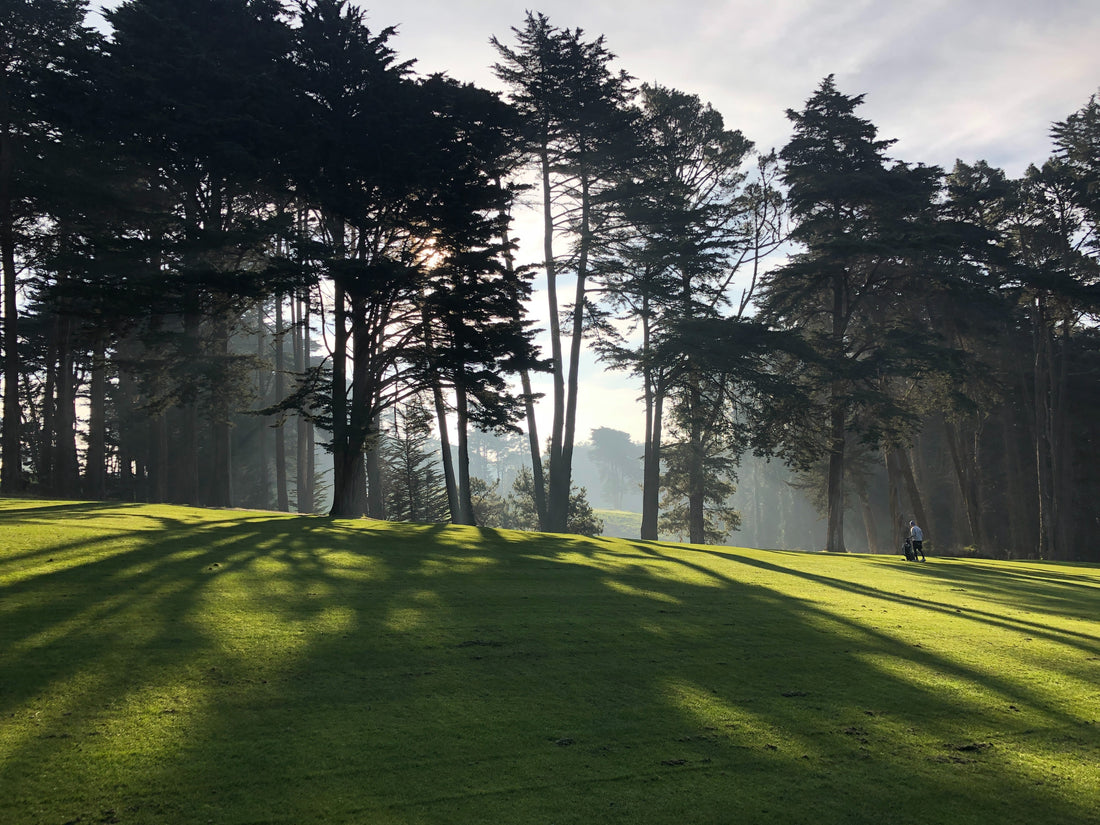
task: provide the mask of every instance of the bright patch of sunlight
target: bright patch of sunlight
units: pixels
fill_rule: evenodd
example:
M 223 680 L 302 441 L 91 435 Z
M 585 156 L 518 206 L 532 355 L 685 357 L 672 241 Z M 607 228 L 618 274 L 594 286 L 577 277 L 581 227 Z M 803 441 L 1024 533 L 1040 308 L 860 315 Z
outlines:
M 75 737 L 86 743 L 82 748 L 87 758 L 94 761 L 97 756 L 96 749 L 124 749 L 129 754 L 138 758 L 157 757 L 178 751 L 186 742 L 190 732 L 183 716 L 172 718 L 181 706 L 191 706 L 191 699 L 181 699 L 186 690 L 174 685 L 171 699 L 157 688 L 142 688 L 127 696 L 100 706 L 91 711 L 85 706 L 70 703 L 73 697 L 86 694 L 72 689 L 84 685 L 89 695 L 102 688 L 104 680 L 101 674 L 84 673 L 73 677 L 66 686 L 66 690 L 47 690 L 27 703 L 25 712 L 34 722 L 28 726 L 12 725 L 0 735 L 0 752 L 13 753 L 15 749 L 43 739 L 43 730 L 62 731 L 45 735 L 62 747 Z
M 205 632 L 216 641 L 221 652 L 236 652 L 261 651 L 266 658 L 282 660 L 307 650 L 319 637 L 348 632 L 357 626 L 357 617 L 354 610 L 345 606 L 319 607 L 310 618 L 289 620 L 285 611 L 264 611 L 254 605 L 249 605 L 243 611 L 215 610 L 205 615 L 203 623 Z
M 465 574 L 475 572 L 483 568 L 499 564 L 499 560 L 484 556 L 466 556 L 462 557 L 439 557 L 426 559 L 421 562 L 417 572 L 421 575 L 432 576 L 450 574 Z
M 653 622 L 641 622 L 639 625 L 640 629 L 654 636 L 668 640 L 672 639 L 673 635 L 665 625 Z
M 603 583 L 610 589 L 616 592 L 624 595 L 650 599 L 669 604 L 678 605 L 682 604 L 682 600 L 671 595 L 657 591 L 639 588 L 622 582 L 611 579 L 605 579 Z
M 388 611 L 384 626 L 395 632 L 412 632 L 439 621 L 439 612 L 440 600 L 437 594 L 432 591 L 420 590 L 406 595 L 408 603 L 393 607 Z
M 718 731 L 738 743 L 747 746 L 769 746 L 788 752 L 795 750 L 801 755 L 816 753 L 815 749 L 807 738 L 797 736 L 794 732 L 782 729 L 766 721 L 756 714 L 696 685 L 677 680 L 668 682 L 665 687 L 666 696 L 679 710 L 696 718 L 701 726 Z

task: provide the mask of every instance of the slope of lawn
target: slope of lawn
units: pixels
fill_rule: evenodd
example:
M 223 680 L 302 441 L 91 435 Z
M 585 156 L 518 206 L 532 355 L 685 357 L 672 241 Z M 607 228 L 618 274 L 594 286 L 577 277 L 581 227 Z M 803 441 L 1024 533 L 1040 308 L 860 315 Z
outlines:
M 1100 566 L 847 556 L 715 548 L 170 507 L 0 500 L 0 823 L 519 823 L 951 823 L 1100 823 Z

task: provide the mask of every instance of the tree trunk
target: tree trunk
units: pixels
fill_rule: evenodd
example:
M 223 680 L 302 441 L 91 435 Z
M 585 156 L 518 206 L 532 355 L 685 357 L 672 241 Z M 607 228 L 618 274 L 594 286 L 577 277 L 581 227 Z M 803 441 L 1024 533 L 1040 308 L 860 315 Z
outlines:
M 572 482 L 572 464 L 576 435 L 576 422 L 579 394 L 579 364 L 582 348 L 588 264 L 592 241 L 591 232 L 591 210 L 590 181 L 586 172 L 582 170 L 580 174 L 581 182 L 581 219 L 570 349 L 564 428 L 561 440 L 560 460 L 552 460 L 550 470 L 551 475 L 548 508 L 548 517 L 551 532 L 565 532 L 568 526 L 569 504 Z
M 1033 367 L 1034 383 L 1035 455 L 1039 533 L 1038 555 L 1040 559 L 1056 559 L 1055 532 L 1054 481 L 1051 396 L 1052 392 L 1052 348 L 1046 323 L 1043 298 L 1036 299 L 1037 306 L 1033 308 L 1033 337 L 1035 349 Z
M 455 389 L 458 450 L 458 490 L 459 518 L 457 523 L 476 526 L 476 521 L 472 500 L 469 439 L 469 420 L 468 401 L 463 380 L 459 380 Z
M 825 548 L 827 552 L 845 552 L 844 537 L 844 484 L 845 480 L 846 412 L 847 402 L 844 383 L 838 378 L 833 378 L 830 387 L 829 410 L 830 411 L 827 492 L 827 536 Z M 837 269 L 832 276 L 832 357 L 841 360 L 846 359 L 845 335 L 848 314 L 847 287 L 843 270 Z
M 257 437 L 258 472 L 258 484 L 260 492 L 261 507 L 266 508 L 271 506 L 271 493 L 270 460 L 268 445 L 268 435 L 270 416 L 265 415 L 258 418 Z M 259 403 L 261 408 L 267 407 L 270 400 L 270 385 L 267 378 L 267 365 L 270 363 L 267 350 L 267 341 L 264 310 L 262 301 L 256 307 L 257 339 L 257 385 L 260 396 Z
M 84 478 L 86 495 L 93 499 L 100 500 L 106 498 L 107 453 L 106 446 L 106 411 L 107 365 L 105 337 L 101 330 L 97 330 L 94 339 L 90 375 L 88 431 L 87 436 L 87 448 Z
M 663 395 L 659 390 L 655 391 L 646 386 L 646 434 L 644 447 L 641 539 L 656 541 L 659 537 L 659 503 L 661 476 L 661 461 L 663 418 Z
M 960 492 L 970 543 L 980 550 L 987 550 L 987 540 L 982 519 L 982 489 L 979 483 L 981 473 L 978 464 L 978 447 L 980 440 L 980 425 L 975 421 L 973 437 L 969 438 L 963 435 L 958 426 L 949 420 L 945 420 L 944 425 L 946 438 Z
M 879 544 L 875 522 L 873 509 L 866 491 L 861 489 L 858 494 L 866 535 L 869 553 L 880 554 L 882 551 Z
M 1063 333 L 1060 337 L 1053 368 L 1052 453 L 1054 471 L 1053 480 L 1053 500 L 1057 559 L 1070 560 L 1074 558 L 1073 538 L 1077 533 L 1077 521 L 1082 518 L 1079 508 L 1073 507 L 1073 496 L 1075 484 L 1067 393 L 1068 383 L 1066 372 L 1071 342 L 1068 323 L 1063 321 Z
M 540 159 L 543 199 L 544 264 L 547 282 L 553 389 L 553 414 L 550 439 L 545 530 L 564 533 L 567 516 L 568 482 L 564 483 L 564 495 L 562 495 L 564 466 L 563 447 L 565 431 L 566 403 L 565 369 L 557 292 L 557 272 L 553 249 L 554 226 L 553 215 L 553 196 L 550 179 L 550 161 L 547 149 L 544 145 Z
M 897 452 L 898 467 L 905 485 L 914 516 L 914 520 L 921 526 L 925 536 L 925 541 L 929 541 L 928 537 L 934 535 L 934 526 L 928 521 L 921 494 L 908 450 L 900 449 Z
M 185 403 L 182 408 L 181 442 L 178 446 L 177 459 L 171 480 L 172 494 L 172 502 L 190 505 L 199 505 L 199 446 L 198 442 L 199 424 L 198 405 L 192 400 Z M 200 326 L 201 320 L 197 311 L 185 311 L 183 320 L 184 354 L 186 358 L 195 359 L 200 358 Z
M 56 328 L 51 328 L 46 345 L 45 378 L 43 387 L 40 420 L 38 426 L 34 428 L 33 412 L 29 413 L 32 417 L 32 431 L 37 433 L 30 458 L 35 474 L 42 484 L 52 493 L 56 494 L 57 483 L 55 466 L 56 454 L 54 447 L 54 434 L 56 430 L 56 388 L 59 357 Z M 28 404 L 28 410 L 32 409 L 32 393 L 29 383 L 29 376 L 23 376 Z
M 70 498 L 78 495 L 79 481 L 79 469 L 76 444 L 76 395 L 74 361 L 72 346 L 72 316 L 65 315 L 57 318 L 57 355 L 56 408 L 53 437 L 54 449 L 53 467 L 55 492 L 62 497 Z
M 276 505 L 280 512 L 289 512 L 289 501 L 286 450 L 285 414 L 281 414 L 276 422 L 275 435 Z M 283 297 L 277 294 L 275 298 L 276 303 L 274 339 L 275 351 L 275 398 L 277 404 L 283 402 L 286 396 L 285 333 L 283 323 Z
M 448 505 L 452 523 L 462 523 L 455 471 L 448 428 L 446 403 L 440 382 L 436 379 L 433 383 L 433 399 L 436 413 L 441 450 L 441 461 L 443 466 Z
M 23 481 L 21 448 L 20 364 L 18 345 L 17 272 L 15 260 L 15 233 L 14 196 L 12 189 L 14 170 L 14 138 L 10 126 L 11 117 L 6 72 L 0 72 L 0 264 L 3 276 L 3 373 L 4 383 L 3 418 L 0 427 L 0 493 L 11 495 L 22 491 Z
M 531 387 L 530 372 L 525 366 L 520 372 L 520 377 L 526 416 L 528 440 L 532 471 L 534 504 L 540 530 L 547 530 L 547 497 L 541 444 L 539 440 L 534 396 Z M 510 278 L 514 279 L 515 275 L 508 216 L 502 212 L 499 222 L 499 234 L 504 250 L 505 265 Z M 552 264 L 552 243 L 543 247 Z M 457 513 L 457 502 L 452 502 L 451 511 L 453 519 Z M 544 175 L 544 186 L 549 186 L 549 177 Z M 552 239 L 552 216 L 548 226 Z M 451 490 L 449 485 L 448 490 L 449 502 Z M 437 411 L 440 406 L 437 399 Z M 516 318 L 517 323 L 523 319 Z M 497 182 L 501 186 L 499 178 Z
M 315 506 L 313 475 L 313 425 L 305 413 L 299 412 L 296 417 L 297 426 L 296 451 L 296 508 L 299 513 L 313 513 Z M 311 343 L 309 326 L 310 322 L 309 299 L 308 293 L 303 300 L 302 296 L 295 296 L 294 304 L 297 316 L 295 320 L 295 372 L 302 377 L 309 367 Z
M 168 448 L 169 442 L 167 412 L 161 412 L 149 420 L 148 498 L 155 503 L 168 502 L 170 493 L 170 466 Z
M 844 512 L 845 508 L 844 493 L 845 467 L 845 415 L 842 392 L 834 383 L 830 415 L 830 447 L 828 455 L 827 500 L 827 534 L 825 551 L 835 553 L 846 552 L 844 541 Z
M 896 449 L 888 448 L 883 450 L 884 460 L 887 476 L 890 525 L 889 529 L 891 546 L 895 548 L 903 544 L 905 532 L 903 528 L 900 499 L 900 475 L 895 458 Z
M 521 386 L 523 391 L 528 431 L 528 443 L 531 460 L 534 502 L 539 528 L 542 532 L 548 529 L 547 496 L 545 476 L 536 418 L 535 401 L 531 386 L 530 373 L 525 367 L 521 372 Z
M 148 453 L 147 445 L 143 451 L 144 439 L 137 434 L 139 429 L 132 417 L 136 412 L 136 402 L 138 391 L 133 378 L 124 367 L 119 366 L 115 398 L 115 418 L 117 429 L 117 458 L 119 471 L 118 486 L 120 499 L 128 501 L 137 501 L 147 498 L 147 491 L 138 487 L 144 484 Z M 116 356 L 120 356 L 129 351 L 131 343 L 129 339 L 124 339 L 116 345 Z
M 693 385 L 689 391 L 691 409 L 689 413 L 690 421 L 688 484 L 688 507 L 689 541 L 693 544 L 706 544 L 705 519 L 706 480 L 704 468 L 704 447 L 702 441 L 703 424 L 700 420 L 702 403 L 701 394 L 693 378 Z
M 332 417 L 333 497 L 330 515 L 336 517 L 357 517 L 362 515 L 357 490 L 363 483 L 363 464 L 359 451 L 352 448 L 348 414 L 347 391 L 347 369 L 349 337 L 347 327 L 347 311 L 345 290 L 338 280 L 334 285 L 333 311 L 334 315 L 334 335 L 331 395 Z
M 381 520 L 386 519 L 386 511 L 380 450 L 381 414 L 382 400 L 379 396 L 380 390 L 371 383 L 372 374 L 368 366 L 376 362 L 381 344 L 368 330 L 365 319 L 368 311 L 366 299 L 356 296 L 352 303 L 354 323 L 353 330 L 353 367 L 351 423 L 352 443 L 357 452 L 366 456 L 366 489 L 360 493 L 365 496 L 365 512 L 371 518 Z
M 369 518 L 383 520 L 387 518 L 383 475 L 380 451 L 380 415 L 375 414 L 370 437 L 365 441 L 366 475 L 366 512 Z
M 210 420 L 213 442 L 213 457 L 210 478 L 208 504 L 219 507 L 233 507 L 231 425 L 228 393 L 229 369 L 229 326 L 227 317 L 223 312 L 219 312 L 213 323 L 213 356 L 217 359 L 222 385 L 217 390 Z
M 643 367 L 643 390 L 645 409 L 645 436 L 643 464 L 642 513 L 640 539 L 655 541 L 659 539 L 659 512 L 664 391 L 663 381 L 648 364 Z M 652 352 L 652 332 L 650 324 L 649 298 L 647 294 L 643 298 L 642 318 L 643 330 L 642 350 L 646 356 Z

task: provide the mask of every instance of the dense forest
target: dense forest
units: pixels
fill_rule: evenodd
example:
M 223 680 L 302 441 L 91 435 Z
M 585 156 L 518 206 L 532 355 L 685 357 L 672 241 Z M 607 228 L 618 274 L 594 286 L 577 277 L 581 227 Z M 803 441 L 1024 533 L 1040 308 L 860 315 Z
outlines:
M 1100 561 L 1100 334 L 1100 102 L 1094 97 L 1050 127 L 1053 151 L 1016 180 L 982 160 L 958 161 L 951 171 L 889 156 L 893 143 L 858 113 L 863 100 L 826 77 L 789 116 L 793 135 L 783 148 L 763 150 L 692 92 L 634 81 L 601 38 L 533 14 L 494 38 L 498 92 L 415 70 L 396 49 L 396 30 L 371 31 L 360 8 L 344 0 L 127 0 L 106 13 L 107 33 L 90 25 L 85 0 L 14 0 L 0 30 L 0 246 L 3 274 L 1 493 L 131 500 L 598 533 L 591 501 L 640 513 L 639 538 L 715 543 L 742 529 L 739 541 L 765 547 L 894 552 L 903 525 L 916 518 L 936 552 Z M 635 380 L 646 420 L 642 444 L 615 429 L 577 432 L 585 399 L 578 371 L 585 352 Z M 516 214 L 538 215 L 538 237 L 517 244 Z M 812 544 L 795 520 L 809 505 L 821 518 Z M 547 301 L 547 330 L 532 323 L 535 297 Z M 539 375 L 553 388 L 543 398 L 531 388 Z M 549 432 L 539 432 L 539 408 L 551 411 Z

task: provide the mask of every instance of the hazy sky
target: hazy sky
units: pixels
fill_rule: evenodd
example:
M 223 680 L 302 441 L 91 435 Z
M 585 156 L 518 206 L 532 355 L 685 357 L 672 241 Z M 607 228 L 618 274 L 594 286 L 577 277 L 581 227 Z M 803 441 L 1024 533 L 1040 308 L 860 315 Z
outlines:
M 511 28 L 522 26 L 527 8 L 545 13 L 553 24 L 603 35 L 619 66 L 642 81 L 654 81 L 700 95 L 763 149 L 783 145 L 789 133 L 785 110 L 800 108 L 823 77 L 833 72 L 842 93 L 867 95 L 862 114 L 878 126 L 881 137 L 899 139 L 892 153 L 903 160 L 951 166 L 955 159 L 985 159 L 1014 175 L 1049 155 L 1048 125 L 1081 107 L 1100 86 L 1100 5 L 1094 0 L 732 0 L 547 0 L 542 5 L 502 0 L 377 0 L 363 3 L 372 29 L 397 24 L 400 32 L 393 42 L 403 57 L 416 59 L 421 73 L 439 71 L 495 89 L 498 85 L 489 68 L 496 58 L 489 36 L 512 42 Z
M 1049 125 L 1082 107 L 1100 87 L 1100 2 L 1092 0 L 696 0 L 546 0 L 540 5 L 510 0 L 378 0 L 362 3 L 373 31 L 396 24 L 399 33 L 391 42 L 403 59 L 415 59 L 418 73 L 445 71 L 456 79 L 499 89 L 490 68 L 497 56 L 489 42 L 490 35 L 512 44 L 512 27 L 522 27 L 527 9 L 544 12 L 553 24 L 605 36 L 607 47 L 618 56 L 617 66 L 642 81 L 659 83 L 699 95 L 763 150 L 782 147 L 789 135 L 786 109 L 800 109 L 824 76 L 833 73 L 842 93 L 867 95 L 860 114 L 877 125 L 880 139 L 898 139 L 889 154 L 896 159 L 951 167 L 957 158 L 971 162 L 983 159 L 1015 176 L 1050 156 Z M 642 419 L 636 391 L 591 365 L 578 433 L 584 438 L 594 426 L 611 426 L 641 437 Z M 536 259 L 537 237 L 528 241 L 527 261 Z

